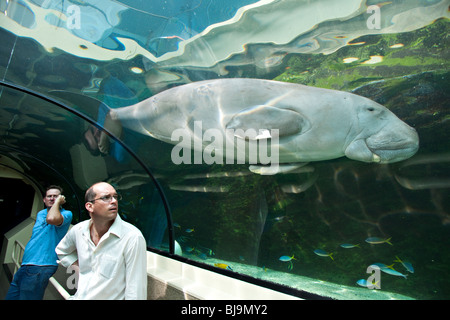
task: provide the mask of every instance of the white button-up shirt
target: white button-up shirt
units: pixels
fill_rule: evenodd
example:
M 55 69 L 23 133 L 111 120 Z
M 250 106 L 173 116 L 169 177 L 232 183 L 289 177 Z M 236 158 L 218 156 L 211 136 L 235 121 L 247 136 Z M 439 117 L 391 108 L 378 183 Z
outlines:
M 71 298 L 76 299 L 118 299 L 122 300 L 147 299 L 146 242 L 141 232 L 134 226 L 124 221 L 117 215 L 116 219 L 107 232 L 101 238 L 97 246 L 91 241 L 90 230 L 91 220 L 83 221 L 72 227 L 56 248 L 56 252 L 63 266 L 68 267 L 78 260 L 79 268 L 79 276 L 76 294 Z

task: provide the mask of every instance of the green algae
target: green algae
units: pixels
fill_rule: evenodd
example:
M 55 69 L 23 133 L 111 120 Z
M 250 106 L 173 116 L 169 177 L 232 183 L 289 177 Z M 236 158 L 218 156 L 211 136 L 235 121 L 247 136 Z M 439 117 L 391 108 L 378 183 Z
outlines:
M 275 80 L 340 90 L 350 91 L 360 86 L 374 81 L 404 76 L 410 74 L 416 74 L 426 71 L 448 69 L 450 65 L 450 58 L 447 49 L 449 40 L 448 33 L 448 19 L 441 19 L 435 23 L 415 32 L 408 33 L 365 36 L 354 40 L 352 44 L 365 43 L 360 45 L 349 45 L 330 55 L 316 55 L 312 54 L 300 55 L 294 55 L 288 58 L 286 70 L 274 78 Z M 381 56 L 383 61 L 373 64 L 366 64 L 374 56 Z M 351 63 L 344 63 L 344 58 L 353 57 L 359 59 Z M 397 48 L 389 48 L 396 44 L 404 45 Z

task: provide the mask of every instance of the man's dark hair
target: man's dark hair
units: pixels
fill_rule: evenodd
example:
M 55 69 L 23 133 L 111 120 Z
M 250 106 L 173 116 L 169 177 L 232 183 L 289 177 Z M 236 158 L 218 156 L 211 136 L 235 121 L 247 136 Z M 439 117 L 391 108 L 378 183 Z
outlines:
M 93 188 L 97 183 L 93 185 L 86 191 L 85 196 L 85 202 L 89 202 L 93 200 L 96 196 L 96 193 L 94 192 L 94 188 Z
M 63 193 L 63 188 L 57 185 L 51 185 L 47 187 L 45 192 L 44 196 L 46 196 L 47 191 L 51 189 L 55 189 L 59 190 L 62 195 Z

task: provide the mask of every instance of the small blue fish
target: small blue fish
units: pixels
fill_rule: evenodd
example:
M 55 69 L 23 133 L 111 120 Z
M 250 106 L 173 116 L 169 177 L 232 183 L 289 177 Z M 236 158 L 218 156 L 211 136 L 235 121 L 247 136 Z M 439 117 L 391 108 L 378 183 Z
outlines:
M 414 273 L 414 269 L 411 263 L 403 261 L 397 256 L 396 255 L 396 260 L 393 261 L 396 262 L 400 262 L 405 268 L 408 272 L 413 273 Z
M 356 281 L 357 284 L 363 287 L 367 287 L 368 285 L 368 284 L 367 280 L 363 279 L 360 279 Z
M 287 262 L 292 260 L 292 259 L 296 260 L 294 257 L 294 255 L 291 257 L 284 255 L 285 256 L 281 256 L 279 259 L 280 261 Z
M 294 257 L 294 255 L 291 257 L 284 255 L 286 256 L 282 256 L 278 259 L 281 261 L 285 262 L 289 262 L 288 266 L 288 270 L 292 270 L 293 268 L 293 264 L 292 260 L 297 260 Z
M 391 267 L 395 264 L 393 264 L 389 266 L 386 265 L 382 263 L 374 263 L 369 266 L 376 266 L 381 269 L 384 268 L 393 268 Z
M 406 279 L 407 277 L 408 276 L 397 271 L 393 268 L 393 264 L 389 266 L 386 265 L 382 263 L 375 263 L 370 266 L 375 266 L 379 268 L 382 271 L 388 274 L 395 276 L 401 276 L 405 278 Z
M 206 251 L 206 254 L 210 256 L 216 255 L 215 254 L 212 249 L 199 245 L 200 248 L 201 246 L 202 250 L 202 251 Z
M 195 248 L 193 247 L 188 246 L 187 248 L 186 246 L 186 250 L 189 254 L 190 253 L 194 252 Z
M 325 251 L 320 249 L 318 249 L 314 250 L 314 252 L 315 254 L 323 257 L 327 257 L 327 256 L 331 258 L 334 262 L 334 258 L 332 257 L 333 253 L 329 253 Z
M 400 276 L 405 278 L 406 279 L 407 279 L 407 275 L 401 273 L 393 269 L 389 268 L 381 268 L 381 272 L 382 271 L 388 274 L 395 276 Z
M 356 244 L 351 244 L 346 243 L 339 245 L 343 248 L 347 248 L 346 249 L 350 248 L 354 248 L 356 247 L 360 248 L 360 245 L 358 244 L 354 245 Z
M 393 244 L 390 242 L 391 238 L 384 239 L 377 237 L 370 237 L 365 240 L 365 241 L 370 244 L 378 244 L 387 243 L 391 245 Z
M 194 232 L 194 228 L 189 228 L 185 230 L 186 233 L 190 233 Z
M 373 283 L 371 284 L 364 279 L 361 279 L 356 282 L 356 283 L 361 286 L 364 287 L 372 288 L 372 286 L 374 286 L 378 288 L 381 288 L 376 284 L 378 283 Z

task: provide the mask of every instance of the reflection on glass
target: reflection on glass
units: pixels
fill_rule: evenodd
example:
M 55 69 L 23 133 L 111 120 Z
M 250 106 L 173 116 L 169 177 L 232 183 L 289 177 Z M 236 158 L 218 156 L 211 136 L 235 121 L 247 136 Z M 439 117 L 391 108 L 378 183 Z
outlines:
M 148 1 L 65 1 L 21 0 L 0 4 L 0 37 L 5 49 L 0 60 L 2 78 L 59 99 L 92 121 L 86 122 L 70 113 L 50 107 L 35 99 L 5 89 L 0 93 L 2 142 L 8 148 L 42 156 L 47 163 L 46 142 L 55 137 L 59 169 L 82 190 L 90 180 L 109 179 L 123 195 L 122 215 L 141 229 L 152 248 L 169 250 L 168 228 L 173 228 L 179 255 L 221 271 L 238 273 L 337 299 L 449 299 L 450 293 L 449 262 L 449 190 L 448 69 L 448 0 L 379 1 L 300 1 L 296 0 L 230 1 L 225 5 L 210 1 L 188 1 L 168 2 L 161 6 Z M 174 87 L 219 78 L 254 78 L 287 82 L 357 94 L 384 106 L 403 123 L 416 130 L 419 140 L 419 150 L 395 163 L 367 163 L 343 157 L 320 159 L 279 174 L 262 175 L 249 171 L 249 163 L 196 163 L 193 151 L 191 164 L 173 161 L 174 146 L 155 134 L 155 125 L 168 130 L 170 140 L 173 122 L 148 116 L 140 107 L 130 114 L 133 121 L 115 127 L 112 115 L 160 94 L 179 99 L 180 95 L 170 95 Z M 212 105 L 222 105 L 220 99 L 209 104 L 185 95 L 172 111 L 166 106 L 157 112 L 177 118 L 180 104 L 191 105 L 184 122 L 176 123 L 179 128 L 194 127 L 195 115 L 208 116 Z M 228 97 L 252 115 L 262 110 L 257 99 L 268 92 L 257 86 L 251 95 L 247 89 Z M 173 226 L 168 225 L 163 201 L 146 173 L 127 148 L 150 168 L 161 185 L 171 206 Z M 327 119 L 339 133 L 339 117 Z M 322 123 L 321 119 L 311 122 L 307 116 L 306 127 Z M 276 103 L 282 95 L 275 95 L 265 100 Z M 308 113 L 315 105 L 313 98 L 305 109 Z M 322 141 L 318 138 L 309 143 L 317 147 Z M 204 118 L 203 123 L 206 132 L 211 122 Z M 256 133 L 268 139 L 269 130 Z M 280 119 L 268 111 L 266 118 Z M 257 104 L 245 104 L 243 96 Z
M 107 181 L 120 191 L 123 198 L 120 202 L 120 213 L 124 220 L 131 222 L 141 228 L 149 246 L 168 251 L 170 238 L 168 234 L 166 209 L 163 200 L 148 171 L 116 140 L 111 139 L 98 128 L 70 110 L 28 94 L 2 86 L 0 100 L 0 115 L 3 120 L 0 124 L 2 140 L 0 154 L 13 158 L 16 163 L 21 164 L 21 171 L 45 185 L 57 178 L 64 185 L 68 184 L 67 191 L 75 193 L 68 197 L 68 201 L 74 209 L 83 210 L 80 220 L 88 218 L 84 210 L 84 193 L 89 186 L 98 181 Z M 102 153 L 94 151 L 86 140 L 86 128 L 98 130 L 98 136 L 104 134 L 117 151 L 109 153 Z

